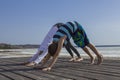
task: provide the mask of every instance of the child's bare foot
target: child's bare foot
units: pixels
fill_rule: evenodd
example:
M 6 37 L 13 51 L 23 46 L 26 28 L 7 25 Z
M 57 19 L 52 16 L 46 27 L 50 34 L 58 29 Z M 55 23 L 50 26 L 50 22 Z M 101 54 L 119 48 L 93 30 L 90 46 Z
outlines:
M 94 64 L 95 58 L 96 57 L 92 57 L 91 59 L 91 63 L 89 64 Z
M 34 62 L 30 62 L 28 64 L 24 64 L 26 65 L 24 66 L 33 67 L 37 64 Z
M 72 58 L 68 61 L 76 61 L 76 59 L 74 58 Z
M 76 62 L 77 61 L 79 62 L 83 60 L 83 58 L 76 58 Z
M 103 56 L 101 54 L 99 57 L 98 55 L 98 60 L 97 65 L 100 65 L 103 61 Z

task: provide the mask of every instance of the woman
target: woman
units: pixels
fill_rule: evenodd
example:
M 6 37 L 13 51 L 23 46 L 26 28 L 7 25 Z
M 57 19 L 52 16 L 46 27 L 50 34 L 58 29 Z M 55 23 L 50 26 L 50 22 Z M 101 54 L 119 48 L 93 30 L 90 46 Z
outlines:
M 58 28 L 64 23 L 58 23 L 54 25 L 53 26 L 50 30 L 45 37 L 43 41 L 38 49 L 37 53 L 36 54 L 35 53 L 33 57 L 28 60 L 28 61 L 24 63 L 26 66 L 33 66 L 39 64 L 44 58 L 47 54 L 48 52 L 48 47 L 49 45 L 52 41 L 54 34 L 57 32 Z

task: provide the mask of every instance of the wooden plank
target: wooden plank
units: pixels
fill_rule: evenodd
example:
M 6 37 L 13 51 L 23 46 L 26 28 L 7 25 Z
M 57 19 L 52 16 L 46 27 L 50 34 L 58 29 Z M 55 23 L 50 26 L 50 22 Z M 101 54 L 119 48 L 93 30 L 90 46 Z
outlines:
M 42 76 L 50 79 L 49 80 L 51 79 L 51 80 L 56 80 L 59 79 L 59 80 L 73 80 L 73 78 L 70 78 L 65 76 L 65 77 L 62 77 L 58 75 L 54 75 L 47 72 L 45 72 L 40 70 L 34 71 L 33 72 L 29 72 L 34 74 L 38 76 Z M 39 71 L 39 72 L 38 72 Z
M 1 66 L 1 68 L 7 71 L 11 71 L 9 72 L 7 72 L 4 74 L 8 73 L 7 76 L 11 76 L 14 80 L 18 80 L 16 79 L 17 77 L 15 76 L 22 76 L 25 80 L 43 80 L 44 79 L 49 80 L 47 78 L 39 76 L 37 76 L 33 74 L 27 73 L 26 71 L 22 71 L 19 69 L 14 68 L 16 67 L 11 67 Z M 21 80 L 23 80 L 23 79 L 19 78 Z M 28 79 L 26 79 L 24 78 L 26 78 Z M 14 70 L 15 70 L 15 71 L 14 72 Z M 12 73 L 12 74 L 11 75 L 11 73 Z
M 22 74 L 26 74 L 26 72 L 32 74 L 42 77 L 42 79 L 48 80 L 53 79 L 51 80 L 55 79 L 66 80 L 72 80 L 70 78 L 57 76 L 58 75 L 53 75 L 45 73 L 39 69 L 35 70 L 37 69 L 33 70 L 31 70 L 33 71 L 29 70 L 28 71 L 26 70 L 27 71 Z M 9 69 L 20 70 L 24 70 L 24 67 L 26 69 L 30 68 L 28 69 L 34 69 L 32 68 L 27 67 L 20 65 L 22 66 L 17 67 L 17 65 L 13 65 L 15 66 L 11 66 L 8 68 L 9 67 L 4 67 L 5 69 Z M 16 63 L 13 61 L 9 61 L 5 60 L 8 62 Z M 18 71 L 13 71 L 16 72 L 18 73 Z M 20 71 L 19 72 L 20 74 Z M 38 73 L 38 71 L 39 71 L 39 72 Z M 32 75 L 31 74 L 31 76 L 32 76 Z
M 16 79 L 25 80 L 32 80 L 27 78 L 23 76 L 21 76 L 16 74 L 10 70 L 4 69 L 3 70 L 2 66 L 0 67 L 1 68 L 2 68 L 1 70 L 0 68 L 0 73 L 2 75 L 3 75 L 8 78 L 12 80 L 18 80 Z M 4 65 L 4 67 L 5 67 L 5 66 Z
M 59 70 L 57 70 L 59 74 L 60 72 L 63 73 L 64 72 L 64 74 L 68 74 L 70 76 L 72 75 L 72 76 L 75 76 L 75 77 L 80 77 L 80 78 L 83 77 L 84 78 L 92 79 L 93 80 L 95 79 L 95 80 L 98 80 L 99 79 L 99 80 L 119 80 L 120 79 L 120 77 L 116 77 L 116 76 L 109 76 L 109 75 L 104 75 L 104 74 L 94 73 L 89 71 L 91 71 L 83 70 L 81 69 L 81 71 L 73 70 L 72 68 L 71 70 L 70 69 L 64 68 L 64 69 L 63 68 L 59 68 Z M 56 71 L 56 70 L 55 70 Z M 69 70 L 70 70 L 70 71 Z M 57 73 L 57 72 L 56 72 Z
M 119 80 L 120 78 L 120 67 L 119 60 L 111 60 L 105 59 L 101 66 L 95 65 L 90 65 L 89 62 L 90 61 L 89 59 L 85 59 L 81 62 L 68 62 L 69 58 L 60 57 L 51 71 L 42 71 L 39 69 L 34 69 L 31 67 L 27 67 L 23 65 L 18 64 L 25 61 L 26 61 L 30 58 L 27 57 L 23 58 L 5 58 L 0 59 L 0 80 L 2 79 L 5 80 L 17 80 L 19 77 L 19 80 L 57 80 L 55 79 L 62 80 Z
M 76 76 L 72 74 L 74 73 L 71 73 L 72 75 L 65 73 L 68 72 L 68 71 L 63 72 L 65 71 L 62 72 L 58 70 L 52 70 L 51 72 L 47 72 L 48 74 L 55 75 L 62 77 L 69 78 L 73 80 L 93 80 L 93 78 L 86 77 L 82 76 Z
M 0 73 L 0 80 L 11 80 L 11 78 L 10 78 L 5 75 Z

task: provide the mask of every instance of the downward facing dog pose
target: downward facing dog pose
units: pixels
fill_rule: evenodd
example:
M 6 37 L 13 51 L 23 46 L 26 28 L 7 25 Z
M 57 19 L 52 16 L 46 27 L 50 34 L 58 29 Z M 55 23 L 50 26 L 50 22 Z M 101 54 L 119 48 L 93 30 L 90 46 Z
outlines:
M 58 29 L 59 28 L 64 24 L 62 23 L 58 23 L 54 25 L 50 30 L 46 36 L 38 49 L 37 53 L 32 56 L 32 58 L 30 58 L 27 62 L 23 63 L 27 66 L 34 66 L 40 63 L 44 58 L 47 54 L 48 52 L 48 47 L 49 45 L 52 41 L 53 36 L 56 32 Z M 77 50 L 70 44 L 68 44 L 67 46 L 66 44 L 66 49 L 71 55 L 72 53 L 70 49 L 72 49 L 78 56 L 77 61 L 83 60 L 82 59 L 79 54 Z
M 37 52 L 37 53 L 34 54 L 32 58 L 30 58 L 27 62 L 23 63 L 27 66 L 33 66 L 40 63 L 47 54 L 48 52 L 48 47 L 49 45 L 52 41 L 53 36 L 56 32 L 58 29 L 63 23 L 58 23 L 54 25 L 47 34 L 40 46 Z
M 51 63 L 49 63 L 48 67 L 41 69 L 44 71 L 50 71 L 53 66 L 57 60 L 61 49 L 63 45 L 64 41 L 66 38 L 66 36 L 64 36 L 60 38 L 58 42 L 54 42 L 53 40 L 53 42 L 50 46 L 49 44 L 48 53 L 43 61 L 42 65 L 41 63 L 41 68 L 44 67 L 44 66 L 51 57 L 52 57 Z
M 79 47 L 80 47 L 90 56 L 91 60 L 91 64 L 94 64 L 94 61 L 95 59 L 91 54 L 88 48 L 86 47 L 88 47 L 94 52 L 98 59 L 97 65 L 98 63 L 98 65 L 102 63 L 103 59 L 102 56 L 97 50 L 93 44 L 91 44 L 88 38 L 84 29 L 83 28 L 78 22 L 74 21 L 76 26 L 78 27 L 76 31 L 72 37 L 75 44 Z M 70 24 L 73 25 L 73 23 Z
M 55 63 L 57 59 L 61 49 L 64 43 L 65 46 L 69 41 L 72 36 L 73 38 L 73 39 L 76 45 L 82 48 L 91 58 L 91 64 L 93 64 L 95 59 L 94 58 L 89 51 L 86 46 L 88 46 L 97 56 L 98 60 L 97 64 L 101 64 L 103 60 L 102 56 L 101 55 L 94 46 L 90 43 L 84 30 L 80 24 L 76 22 L 67 22 L 67 23 L 61 26 L 53 37 L 53 42 L 49 47 L 49 52 L 46 59 L 44 61 L 42 66 L 44 66 L 45 63 L 49 60 L 50 56 L 53 56 L 53 60 L 52 61 L 48 67 L 42 69 L 45 71 L 51 70 L 52 67 Z M 57 43 L 58 45 L 58 46 L 56 45 Z M 57 46 L 57 48 L 54 47 Z M 54 49 L 56 51 L 53 51 Z M 51 49 L 52 51 L 50 51 Z M 52 47 L 54 48 L 51 48 Z
M 70 26 L 70 24 L 68 21 L 67 23 L 61 26 L 58 30 L 53 37 L 53 43 L 49 46 L 54 47 L 56 47 L 53 45 L 58 44 L 58 46 L 56 52 L 52 52 L 51 50 L 52 54 L 54 54 L 53 60 L 48 67 L 42 69 L 46 71 L 49 70 L 51 70 L 52 67 L 56 61 L 60 51 L 64 43 L 65 46 L 70 40 L 73 34 L 77 29 L 77 26 Z M 45 59 L 47 60 L 43 60 L 45 61 L 44 64 L 46 63 L 49 58 Z M 49 49 L 50 49 L 50 48 L 49 47 Z M 49 53 L 48 54 L 49 56 Z

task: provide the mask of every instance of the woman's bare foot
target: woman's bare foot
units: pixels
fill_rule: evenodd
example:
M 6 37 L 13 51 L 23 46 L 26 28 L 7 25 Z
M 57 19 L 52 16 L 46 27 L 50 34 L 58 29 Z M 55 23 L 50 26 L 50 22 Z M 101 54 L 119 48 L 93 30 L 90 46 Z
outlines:
M 51 67 L 45 67 L 47 68 L 43 68 L 42 71 L 50 71 L 51 69 Z
M 83 58 L 76 58 L 76 62 L 77 61 L 79 62 L 83 60 Z
M 68 61 L 76 61 L 76 59 L 74 58 L 72 58 Z
M 26 65 L 24 66 L 33 67 L 37 64 L 34 62 L 30 62 L 28 64 L 24 64 Z

